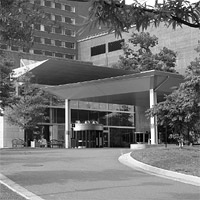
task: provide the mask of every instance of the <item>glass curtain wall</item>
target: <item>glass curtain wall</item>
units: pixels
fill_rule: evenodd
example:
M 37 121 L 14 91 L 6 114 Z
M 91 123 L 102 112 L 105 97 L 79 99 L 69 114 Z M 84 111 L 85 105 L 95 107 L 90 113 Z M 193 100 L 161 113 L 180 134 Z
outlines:
M 84 124 L 87 120 L 91 122 L 95 121 L 104 126 L 104 131 L 103 135 L 105 143 L 104 146 L 117 147 L 127 147 L 134 141 L 135 121 L 135 115 L 134 106 L 114 104 L 98 103 L 89 102 L 75 101 L 71 101 L 71 124 L 75 123 L 78 121 Z M 54 107 L 52 110 L 52 123 L 57 125 L 62 124 L 64 125 L 65 121 L 65 112 L 64 108 L 58 108 Z

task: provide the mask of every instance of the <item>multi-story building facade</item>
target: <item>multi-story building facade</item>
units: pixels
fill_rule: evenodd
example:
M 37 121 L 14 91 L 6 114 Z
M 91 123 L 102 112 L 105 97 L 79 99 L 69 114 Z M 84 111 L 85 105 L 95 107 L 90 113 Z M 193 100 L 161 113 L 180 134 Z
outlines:
M 70 65 L 75 66 L 80 62 L 76 60 L 84 61 L 82 67 L 92 66 L 92 63 L 97 66 L 105 66 L 110 67 L 118 61 L 119 55 L 122 55 L 121 42 L 127 42 L 131 35 L 131 31 L 135 31 L 134 27 L 129 33 L 123 33 L 122 38 L 116 38 L 114 33 L 109 33 L 101 29 L 90 32 L 86 32 L 80 36 L 76 33 L 87 16 L 89 3 L 84 3 L 61 0 L 41 0 L 41 5 L 44 9 L 47 15 L 56 24 L 51 27 L 41 24 L 35 25 L 34 40 L 34 46 L 27 52 L 17 47 L 11 47 L 1 44 L 0 48 L 5 50 L 10 53 L 15 60 L 16 67 L 20 66 L 20 59 L 27 59 L 21 66 L 30 64 L 34 60 L 54 59 L 59 61 L 66 60 L 73 60 Z M 149 121 L 144 114 L 149 105 L 145 107 L 107 103 L 97 103 L 78 101 L 71 101 L 71 121 L 73 124 L 79 121 L 83 123 L 86 121 L 96 121 L 104 126 L 103 135 L 103 146 L 108 147 L 127 147 L 133 142 L 147 142 L 149 136 L 143 133 L 150 132 Z M 156 29 L 151 27 L 147 31 L 151 34 L 155 34 L 159 39 L 159 44 L 158 48 L 165 46 L 172 49 L 177 52 L 177 71 L 183 73 L 189 62 L 193 60 L 196 55 L 194 49 L 197 44 L 199 37 L 199 31 L 185 27 L 174 30 L 165 27 L 161 25 Z M 64 105 L 52 105 L 47 109 L 50 116 L 50 121 L 39 124 L 44 127 L 44 135 L 47 140 L 54 139 L 63 139 L 65 135 L 65 110 Z M 1 147 L 10 147 L 12 139 L 17 137 L 24 139 L 23 133 L 16 127 L 10 126 L 4 122 L 3 129 L 0 130 L 0 138 L 5 138 L 4 142 L 0 144 Z M 86 140 L 83 133 L 80 140 Z M 33 134 L 28 140 L 33 140 Z M 135 131 L 139 132 L 136 135 Z
M 174 31 L 171 27 L 167 27 L 161 23 L 156 29 L 153 25 L 148 28 L 145 32 L 149 32 L 151 35 L 155 35 L 158 39 L 158 45 L 151 50 L 157 52 L 164 47 L 171 49 L 177 53 L 177 59 L 175 68 L 179 73 L 184 74 L 187 67 L 198 55 L 195 49 L 197 46 L 200 39 L 200 33 L 199 29 L 191 28 L 187 26 L 177 27 Z M 78 44 L 78 59 L 84 61 L 90 61 L 97 65 L 102 66 L 106 66 L 110 67 L 118 61 L 120 55 L 123 55 L 123 51 L 121 48 L 121 43 L 124 42 L 128 43 L 128 39 L 130 39 L 133 32 L 137 33 L 138 32 L 134 27 L 127 32 L 122 33 L 122 38 L 116 38 L 114 33 L 109 33 L 105 31 L 95 35 L 88 36 L 84 35 L 83 37 L 79 39 Z
M 29 49 L 21 48 L 17 46 L 9 46 L 1 42 L 0 49 L 7 51 L 12 52 L 12 56 L 17 62 L 17 66 L 19 66 L 19 58 L 23 58 L 33 60 L 43 60 L 46 58 L 56 58 L 71 59 L 76 60 L 78 51 L 76 42 L 78 37 L 78 31 L 82 26 L 88 14 L 88 9 L 91 3 L 85 3 L 69 1 L 61 0 L 41 0 L 40 3 L 41 9 L 44 10 L 46 16 L 50 19 L 51 25 L 41 24 L 35 24 L 33 38 L 34 46 Z

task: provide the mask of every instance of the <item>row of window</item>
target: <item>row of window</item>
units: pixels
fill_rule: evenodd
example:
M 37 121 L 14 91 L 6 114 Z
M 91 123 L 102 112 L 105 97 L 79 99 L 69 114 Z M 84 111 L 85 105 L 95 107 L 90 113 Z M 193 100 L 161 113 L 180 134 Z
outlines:
M 75 60 L 75 55 L 69 54 L 65 54 L 57 52 L 53 52 L 49 51 L 38 50 L 34 49 L 33 52 L 33 54 L 40 55 L 42 55 L 54 57 L 63 58 Z
M 63 16 L 49 13 L 45 13 L 46 17 L 51 20 L 55 21 L 60 22 L 71 24 L 75 24 L 75 19 L 67 16 Z
M 101 44 L 103 45 L 99 45 L 97 46 L 91 47 L 91 56 L 94 56 L 106 53 L 106 44 Z M 124 39 L 123 39 L 121 40 L 120 40 L 108 43 L 108 52 L 110 52 L 122 49 L 122 45 L 124 41 Z
M 34 42 L 37 43 L 49 45 L 60 47 L 68 48 L 73 49 L 75 49 L 75 43 L 71 42 L 67 42 L 58 40 L 53 40 L 48 38 L 44 38 L 38 37 L 35 36 L 34 38 Z
M 52 33 L 64 35 L 68 36 L 75 37 L 75 31 L 73 30 L 68 29 L 61 27 L 52 27 L 47 25 L 35 24 L 34 27 L 35 30 L 49 32 L 47 33 Z
M 41 5 L 48 7 L 54 8 L 58 9 L 65 10 L 72 12 L 75 12 L 75 7 L 69 6 L 71 5 L 62 4 L 57 2 L 53 2 L 49 0 L 44 0 L 46 1 L 41 0 Z
M 72 109 L 71 112 L 71 122 L 74 123 L 78 120 L 79 121 L 83 122 L 87 119 L 89 121 L 96 121 L 100 124 L 102 124 L 106 126 L 123 126 L 134 127 L 135 125 L 134 114 L 132 113 L 126 113 L 112 112 L 106 111 L 108 112 L 102 111 L 83 110 L 79 109 Z M 57 108 L 53 108 L 52 111 L 53 111 L 52 118 L 53 119 L 51 119 L 53 123 L 65 123 L 65 109 Z
M 46 51 L 34 49 L 35 50 L 30 50 L 24 49 L 26 48 L 21 49 L 17 46 L 9 46 L 5 44 L 0 44 L 0 49 L 6 50 L 17 51 L 22 51 L 26 53 L 29 53 L 38 55 L 42 55 L 54 57 L 63 58 L 71 59 L 75 60 L 75 55 L 69 54 L 65 54 L 57 52 Z
M 36 1 L 32 0 L 33 4 L 34 2 L 42 6 L 51 7 L 49 8 L 54 8 L 67 11 L 71 12 L 75 12 L 75 7 L 67 4 L 61 4 L 61 3 L 50 0 L 38 0 Z

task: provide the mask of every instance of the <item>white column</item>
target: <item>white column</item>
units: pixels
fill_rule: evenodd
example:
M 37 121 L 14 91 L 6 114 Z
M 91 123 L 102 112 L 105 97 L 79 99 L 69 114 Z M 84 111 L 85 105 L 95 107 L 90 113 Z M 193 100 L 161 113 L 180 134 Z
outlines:
M 151 144 L 157 144 L 158 142 L 157 126 L 157 117 L 155 116 L 150 118 L 150 122 L 151 138 Z M 153 90 L 155 89 L 150 89 L 150 108 L 152 108 L 157 102 L 157 95 L 155 91 Z
M 2 116 L 0 116 L 0 148 L 3 148 L 4 146 L 4 117 Z
M 69 99 L 65 99 L 65 148 L 71 148 L 71 112 L 70 105 L 70 101 Z

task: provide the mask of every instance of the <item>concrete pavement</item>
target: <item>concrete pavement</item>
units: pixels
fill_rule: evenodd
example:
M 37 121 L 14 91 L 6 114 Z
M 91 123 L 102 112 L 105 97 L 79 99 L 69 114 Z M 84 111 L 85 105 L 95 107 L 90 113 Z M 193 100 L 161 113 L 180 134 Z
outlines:
M 152 175 L 132 169 L 119 163 L 118 159 L 121 154 L 128 153 L 131 149 L 23 149 L 16 150 L 10 149 L 0 150 L 1 158 L 1 173 L 30 192 L 38 196 L 43 199 L 70 200 L 125 200 L 148 200 L 166 199 L 175 200 L 195 200 L 200 199 L 200 194 L 199 187 L 186 184 Z
M 0 184 L 0 199 L 3 200 L 25 200 L 27 199 L 23 197 L 12 190 L 8 187 L 3 184 Z
M 136 169 L 153 174 L 154 175 L 166 178 L 173 180 L 178 181 L 196 186 L 200 187 L 200 177 L 189 175 L 184 174 L 163 169 L 146 164 L 138 161 L 132 158 L 130 154 L 132 153 L 126 153 L 128 154 L 124 154 L 119 157 L 119 161 L 125 165 L 126 165 L 134 169 Z

